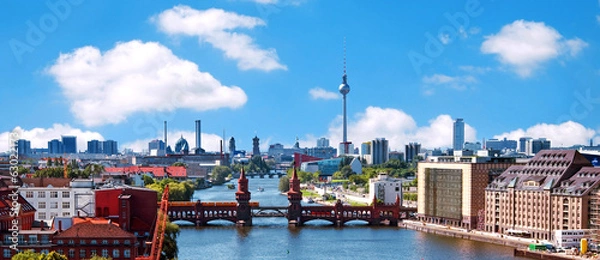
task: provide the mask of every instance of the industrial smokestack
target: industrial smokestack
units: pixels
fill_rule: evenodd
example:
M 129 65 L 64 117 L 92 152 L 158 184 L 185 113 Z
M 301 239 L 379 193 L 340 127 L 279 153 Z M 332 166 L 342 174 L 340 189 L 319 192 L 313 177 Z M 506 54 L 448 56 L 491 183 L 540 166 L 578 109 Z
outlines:
M 200 120 L 196 120 L 195 122 L 196 130 L 196 148 L 198 151 L 199 154 L 201 147 L 201 122 Z
M 165 150 L 166 152 L 167 142 L 167 121 L 164 121 L 164 136 Z
M 220 155 L 222 161 L 224 155 L 223 154 L 223 140 L 220 140 Z

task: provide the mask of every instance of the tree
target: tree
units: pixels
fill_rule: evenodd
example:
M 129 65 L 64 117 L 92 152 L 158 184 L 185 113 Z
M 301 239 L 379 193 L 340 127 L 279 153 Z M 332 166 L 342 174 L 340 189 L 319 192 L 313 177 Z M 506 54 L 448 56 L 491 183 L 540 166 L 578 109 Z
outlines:
M 284 192 L 285 192 L 289 191 L 290 187 L 289 184 L 289 180 L 290 180 L 288 176 L 282 176 L 279 181 L 279 183 L 278 187 L 279 191 Z
M 233 173 L 232 172 L 230 168 L 226 166 L 216 166 L 213 170 L 211 176 L 211 180 L 216 184 L 221 184 L 225 182 L 225 178 L 229 175 Z
M 351 176 L 349 175 L 355 174 L 352 170 L 350 166 L 348 165 L 344 166 L 343 166 L 340 171 L 342 175 L 344 178 L 345 179 L 349 178 Z
M 169 222 L 167 222 L 165 229 L 163 245 L 162 250 L 161 259 L 176 259 L 178 254 L 177 238 L 180 232 L 179 225 Z
M 17 254 L 12 257 L 13 260 L 29 260 L 33 259 L 42 260 L 69 260 L 66 256 L 53 251 L 47 254 L 40 253 L 36 253 L 30 250 L 26 250 L 28 251 L 21 252 Z
M 143 174 L 142 178 L 144 182 L 144 186 L 147 186 L 156 182 L 154 180 L 151 176 Z
M 187 165 L 185 163 L 181 162 L 176 162 L 171 165 L 172 166 L 182 166 L 187 168 Z
M 157 192 L 157 200 L 160 200 L 165 186 L 169 185 L 169 201 L 189 201 L 192 199 L 194 191 L 194 186 L 193 182 L 189 181 L 179 182 L 172 179 L 167 178 L 160 181 L 161 182 L 156 182 L 148 185 L 145 187 L 153 190 Z

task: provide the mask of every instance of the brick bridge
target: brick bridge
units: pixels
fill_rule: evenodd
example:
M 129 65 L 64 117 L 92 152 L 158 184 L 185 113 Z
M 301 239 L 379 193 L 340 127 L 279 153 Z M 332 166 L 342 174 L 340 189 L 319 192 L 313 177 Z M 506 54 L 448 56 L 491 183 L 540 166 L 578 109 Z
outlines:
M 334 206 L 301 206 L 302 195 L 300 189 L 300 183 L 295 170 L 290 181 L 290 189 L 287 194 L 289 202 L 288 207 L 261 207 L 258 202 L 250 202 L 251 197 L 248 188 L 248 180 L 242 168 L 238 183 L 238 189 L 235 194 L 237 202 L 169 202 L 168 214 L 171 221 L 182 220 L 191 222 L 198 226 L 202 226 L 213 220 L 226 220 L 241 226 L 251 226 L 253 217 L 287 217 L 289 225 L 300 226 L 309 221 L 319 219 L 329 221 L 339 227 L 350 221 L 357 220 L 367 221 L 370 225 L 397 225 L 399 220 L 407 218 L 409 213 L 417 211 L 413 208 L 405 208 L 401 206 L 399 196 L 394 204 L 378 204 L 375 197 L 371 206 L 345 206 L 339 199 Z

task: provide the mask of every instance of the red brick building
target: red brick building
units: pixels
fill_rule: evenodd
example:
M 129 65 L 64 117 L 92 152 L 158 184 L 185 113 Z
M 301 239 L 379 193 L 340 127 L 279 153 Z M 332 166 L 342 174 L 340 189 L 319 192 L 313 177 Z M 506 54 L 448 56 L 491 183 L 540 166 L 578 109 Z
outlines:
M 54 236 L 53 241 L 55 245 L 52 249 L 58 253 L 66 255 L 71 260 L 88 259 L 95 255 L 106 257 L 110 257 L 115 260 L 122 259 L 134 259 L 137 255 L 136 247 L 137 243 L 136 237 L 132 234 L 123 230 L 117 225 L 105 220 L 95 220 L 85 219 L 83 222 L 77 223 L 70 228 Z
M 128 187 L 126 188 L 118 188 L 97 190 L 95 193 L 96 209 L 96 216 L 108 219 L 117 224 L 124 230 L 133 233 L 137 240 L 140 244 L 139 253 L 143 253 L 144 247 L 146 241 L 151 241 L 151 234 L 157 214 L 157 193 L 153 190 L 142 188 L 134 188 Z

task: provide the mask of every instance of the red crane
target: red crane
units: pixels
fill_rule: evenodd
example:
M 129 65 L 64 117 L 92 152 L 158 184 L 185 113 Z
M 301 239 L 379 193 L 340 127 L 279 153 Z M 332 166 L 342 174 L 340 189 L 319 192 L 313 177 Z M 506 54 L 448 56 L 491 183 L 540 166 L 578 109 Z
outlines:
M 139 256 L 134 259 L 139 260 L 159 260 L 161 255 L 165 232 L 166 227 L 168 218 L 168 205 L 169 189 L 167 184 L 164 189 L 161 201 L 160 208 L 157 214 L 157 218 L 151 245 L 151 252 L 149 256 Z

